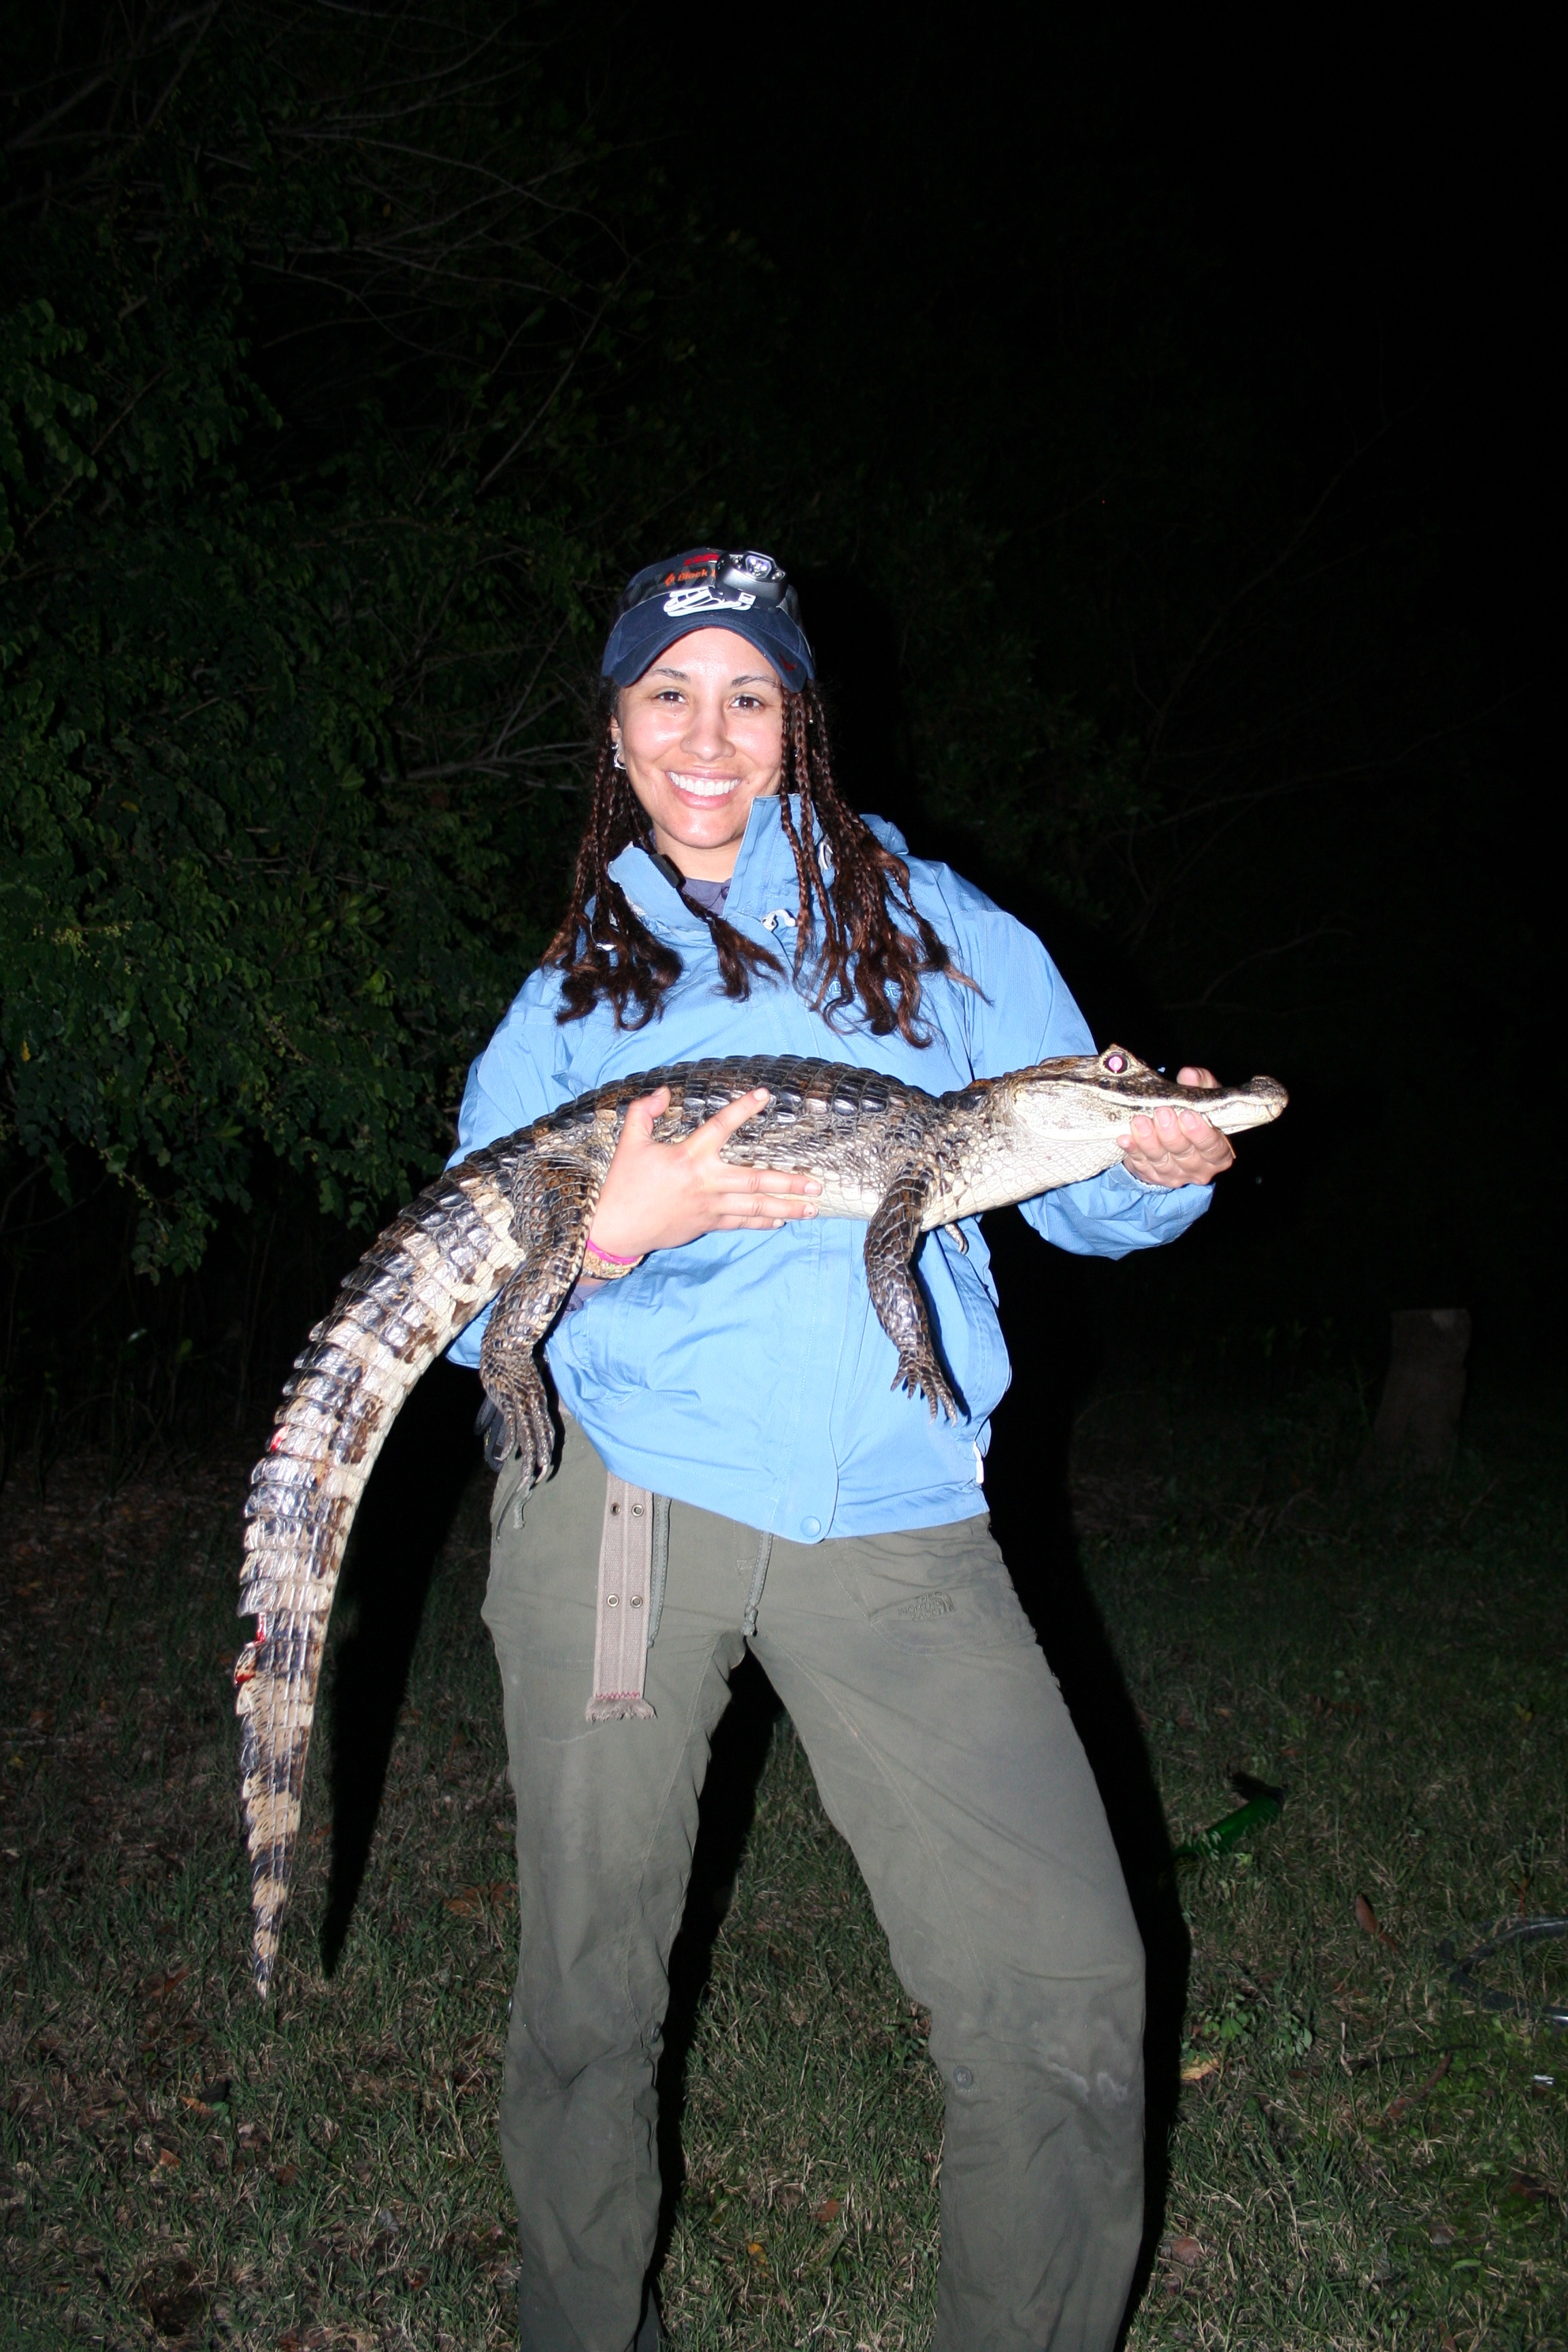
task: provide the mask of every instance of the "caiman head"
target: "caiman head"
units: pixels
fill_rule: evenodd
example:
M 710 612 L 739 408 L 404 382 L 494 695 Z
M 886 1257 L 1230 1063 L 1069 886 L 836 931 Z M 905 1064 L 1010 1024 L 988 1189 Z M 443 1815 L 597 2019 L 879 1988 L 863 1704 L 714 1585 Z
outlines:
M 1015 1114 L 1023 1127 L 1044 1139 L 1125 1132 L 1131 1117 L 1164 1109 L 1194 1109 L 1228 1136 L 1278 1119 L 1289 1101 L 1286 1087 L 1269 1076 L 1256 1076 L 1245 1087 L 1206 1088 L 1180 1085 L 1114 1044 L 1098 1055 L 1058 1057 L 1014 1073 L 1004 1084 L 1012 1089 Z

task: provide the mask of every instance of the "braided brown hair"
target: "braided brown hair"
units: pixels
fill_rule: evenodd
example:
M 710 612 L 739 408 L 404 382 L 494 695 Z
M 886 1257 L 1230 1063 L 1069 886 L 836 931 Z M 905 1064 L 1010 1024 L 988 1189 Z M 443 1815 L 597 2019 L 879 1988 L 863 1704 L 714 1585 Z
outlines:
M 898 1033 L 915 1046 L 931 1043 L 920 1017 L 921 975 L 937 972 L 973 987 L 911 898 L 908 868 L 844 802 L 835 782 L 826 714 L 818 687 L 784 695 L 784 761 L 779 794 L 782 824 L 794 856 L 800 899 L 792 978 L 797 982 L 811 961 L 814 1006 L 829 1023 L 858 1003 L 873 1034 Z M 583 1018 L 603 1001 L 613 1006 L 616 1028 L 638 1030 L 655 1018 L 682 969 L 679 956 L 648 929 L 607 870 L 616 856 L 632 842 L 652 850 L 652 828 L 625 772 L 615 761 L 615 689 L 605 688 L 589 822 L 578 851 L 570 905 L 542 961 L 563 971 L 561 1024 Z M 709 923 L 717 950 L 722 994 L 738 1001 L 749 997 L 753 976 L 784 971 L 776 957 L 688 898 L 684 903 Z M 795 821 L 790 795 L 800 798 L 800 825 Z

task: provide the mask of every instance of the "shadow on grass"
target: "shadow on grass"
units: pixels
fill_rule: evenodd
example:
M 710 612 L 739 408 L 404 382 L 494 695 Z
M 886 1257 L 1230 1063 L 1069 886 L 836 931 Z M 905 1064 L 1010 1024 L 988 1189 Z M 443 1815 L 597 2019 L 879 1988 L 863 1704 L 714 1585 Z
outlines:
M 1095 1775 L 1145 1949 L 1147 2015 L 1144 2047 L 1147 2107 L 1144 2233 L 1129 2307 L 1129 2324 L 1152 2273 L 1166 2207 L 1192 1946 L 1176 1891 L 1172 1845 L 1155 1777 L 1133 1703 L 1079 1557 L 1067 1484 L 1072 1425 L 1095 1370 L 1084 1309 L 1082 1267 L 1055 1258 L 1015 1213 L 987 1222 L 1014 1370 L 1014 1383 L 995 1416 L 986 1478 L 993 1526 L 1020 1598 L 1056 1675 Z
M 657 2277 L 664 2263 L 686 2171 L 682 2142 L 689 2064 L 702 1999 L 710 1976 L 714 1946 L 729 1906 L 755 1811 L 757 1792 L 781 1704 L 757 1660 L 747 1655 L 731 1680 L 731 1704 L 717 1727 L 700 1803 L 699 1829 L 686 1906 L 670 1960 L 670 1992 L 658 2077 L 658 2155 L 662 2184 L 659 2226 L 651 2275 Z
M 416 1640 L 435 1569 L 479 1454 L 472 1427 L 480 1392 L 477 1376 L 439 1360 L 421 1380 L 395 1421 L 360 1506 L 337 1603 L 350 1627 L 335 1651 L 330 1701 L 331 1861 L 320 1948 L 325 1973 L 333 1973 L 347 1938 L 379 1814 L 392 1748 Z

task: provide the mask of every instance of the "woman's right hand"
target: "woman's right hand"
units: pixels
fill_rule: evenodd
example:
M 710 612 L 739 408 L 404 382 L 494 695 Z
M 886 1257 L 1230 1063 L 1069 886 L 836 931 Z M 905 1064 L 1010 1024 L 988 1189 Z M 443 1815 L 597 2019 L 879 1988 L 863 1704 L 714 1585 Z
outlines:
M 679 1143 L 656 1141 L 653 1125 L 669 1105 L 669 1089 L 663 1087 L 631 1103 L 592 1222 L 590 1239 L 616 1258 L 635 1259 L 653 1250 L 674 1247 L 713 1231 L 771 1229 L 816 1213 L 813 1199 L 823 1190 L 817 1180 L 794 1171 L 730 1166 L 719 1155 L 727 1140 L 770 1100 L 767 1089 L 755 1089 L 728 1105 Z

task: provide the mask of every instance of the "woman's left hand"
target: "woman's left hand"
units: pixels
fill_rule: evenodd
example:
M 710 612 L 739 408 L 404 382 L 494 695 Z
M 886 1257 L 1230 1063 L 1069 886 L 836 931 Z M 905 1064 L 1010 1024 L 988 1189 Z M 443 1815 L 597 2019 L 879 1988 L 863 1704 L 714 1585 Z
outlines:
M 1164 1187 L 1210 1183 L 1234 1163 L 1235 1153 L 1229 1140 L 1195 1110 L 1162 1109 L 1151 1114 L 1140 1114 L 1131 1118 L 1130 1134 L 1121 1137 L 1123 1166 L 1145 1183 Z M 1208 1069 L 1188 1066 L 1178 1071 L 1179 1085 L 1213 1089 L 1219 1082 Z

